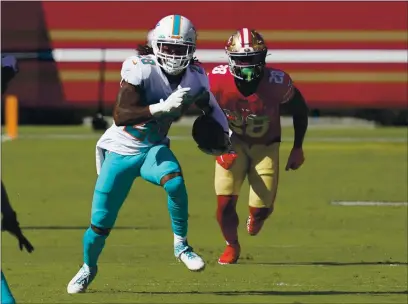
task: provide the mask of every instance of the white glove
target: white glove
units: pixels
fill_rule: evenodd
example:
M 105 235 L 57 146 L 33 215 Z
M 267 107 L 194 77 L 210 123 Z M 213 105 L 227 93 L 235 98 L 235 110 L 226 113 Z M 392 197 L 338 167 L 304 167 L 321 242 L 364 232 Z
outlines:
M 180 84 L 175 92 L 173 92 L 164 102 L 162 98 L 159 103 L 150 105 L 149 108 L 150 111 L 153 116 L 161 116 L 162 114 L 166 114 L 178 109 L 184 104 L 185 96 L 190 89 L 189 87 L 185 88 L 181 88 Z
M 17 60 L 16 60 L 15 56 L 11 55 L 2 55 L 1 62 L 1 66 L 4 67 L 12 67 L 15 72 L 19 71 L 18 70 L 17 64 Z

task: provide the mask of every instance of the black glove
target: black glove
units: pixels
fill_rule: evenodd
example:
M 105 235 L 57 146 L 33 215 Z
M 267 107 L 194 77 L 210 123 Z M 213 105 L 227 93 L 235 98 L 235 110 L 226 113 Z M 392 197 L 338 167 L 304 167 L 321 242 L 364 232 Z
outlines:
M 18 239 L 19 245 L 20 250 L 24 250 L 22 249 L 25 248 L 27 252 L 31 253 L 34 249 L 33 245 L 29 242 L 27 238 L 23 235 L 17 219 L 16 213 L 13 211 L 7 214 L 3 214 L 2 223 L 2 228 L 1 226 L 2 231 L 7 231 L 13 235 Z

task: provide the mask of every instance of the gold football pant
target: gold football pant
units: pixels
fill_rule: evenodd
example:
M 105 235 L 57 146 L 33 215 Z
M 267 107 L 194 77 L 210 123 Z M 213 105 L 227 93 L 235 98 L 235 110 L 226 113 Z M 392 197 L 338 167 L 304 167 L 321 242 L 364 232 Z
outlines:
M 273 143 L 269 145 L 249 145 L 233 136 L 231 139 L 233 147 L 238 156 L 229 170 L 226 170 L 217 163 L 215 171 L 215 190 L 217 195 L 239 195 L 240 190 L 243 182 L 247 175 L 250 188 L 249 197 L 249 206 L 257 208 L 273 208 L 274 203 L 277 191 L 279 171 L 279 142 Z

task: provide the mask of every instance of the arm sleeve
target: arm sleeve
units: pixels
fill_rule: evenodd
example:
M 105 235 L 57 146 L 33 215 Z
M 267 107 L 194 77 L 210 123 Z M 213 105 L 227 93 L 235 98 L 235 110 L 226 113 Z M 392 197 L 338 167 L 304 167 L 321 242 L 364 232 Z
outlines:
M 223 127 L 225 133 L 230 134 L 229 126 L 228 125 L 228 121 L 225 114 L 219 105 L 211 89 L 211 74 L 207 73 L 206 74 L 204 70 L 203 85 L 207 91 L 208 89 L 209 95 L 209 106 L 210 106 L 212 110 L 210 115 Z
M 293 83 L 293 81 L 289 75 L 290 74 L 285 73 L 284 78 L 284 83 L 283 87 L 281 103 L 286 103 L 292 99 L 295 94 L 295 87 Z
M 210 92 L 210 98 L 209 103 L 212 109 L 211 114 L 212 117 L 223 127 L 224 131 L 224 132 L 229 134 L 229 130 L 228 121 L 225 114 L 221 108 L 216 100 L 215 96 Z
M 14 212 L 13 208 L 11 207 L 9 199 L 5 188 L 2 181 L 1 182 L 1 212 L 3 215 L 4 216 L 8 216 Z

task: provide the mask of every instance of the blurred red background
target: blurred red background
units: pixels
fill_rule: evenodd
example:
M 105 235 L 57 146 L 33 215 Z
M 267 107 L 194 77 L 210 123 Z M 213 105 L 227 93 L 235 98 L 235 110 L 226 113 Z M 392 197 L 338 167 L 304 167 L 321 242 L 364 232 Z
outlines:
M 198 33 L 198 50 L 213 49 L 222 51 L 226 40 L 237 28 L 246 27 L 255 28 L 264 35 L 271 52 L 284 49 L 293 50 L 407 50 L 407 19 L 406 2 L 193 2 L 2 2 L 2 52 L 34 52 L 40 49 L 104 48 L 111 49 L 133 49 L 140 43 L 144 43 L 147 31 L 151 28 L 164 16 L 177 13 L 186 16 L 194 23 Z M 407 108 L 407 70 L 406 61 L 393 63 L 376 62 L 370 63 L 308 63 L 280 62 L 272 65 L 287 71 L 304 93 L 312 108 L 320 109 L 375 108 L 402 109 Z M 17 94 L 23 107 L 78 107 L 95 108 L 99 98 L 100 72 L 99 58 L 95 58 L 89 62 L 50 62 L 34 60 L 20 61 L 21 73 L 11 87 L 9 93 Z M 107 105 L 112 105 L 115 99 L 120 79 L 120 62 L 106 62 L 105 81 L 103 98 Z M 207 70 L 221 63 L 204 62 Z

